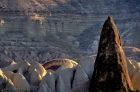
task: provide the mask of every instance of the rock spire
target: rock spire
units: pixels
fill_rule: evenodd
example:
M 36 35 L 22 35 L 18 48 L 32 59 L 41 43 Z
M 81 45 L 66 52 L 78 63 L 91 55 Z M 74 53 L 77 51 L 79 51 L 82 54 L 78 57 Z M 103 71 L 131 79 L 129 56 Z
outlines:
M 117 28 L 112 18 L 113 17 L 108 17 L 108 18 L 105 22 L 103 26 L 101 34 L 100 39 L 99 45 L 98 52 L 95 63 L 94 70 L 92 77 L 91 82 L 89 89 L 89 92 L 114 92 L 123 90 L 124 91 L 133 90 L 133 89 L 130 78 L 129 77 L 127 68 L 126 57 L 123 48 L 121 39 Z

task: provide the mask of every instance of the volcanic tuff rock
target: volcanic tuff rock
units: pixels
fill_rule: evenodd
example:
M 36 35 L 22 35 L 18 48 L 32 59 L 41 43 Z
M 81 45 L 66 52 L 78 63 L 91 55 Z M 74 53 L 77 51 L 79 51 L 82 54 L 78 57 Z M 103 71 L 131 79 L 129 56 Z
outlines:
M 114 92 L 122 90 L 126 91 L 131 90 L 133 90 L 133 85 L 132 87 L 131 81 L 129 77 L 127 68 L 126 57 L 123 48 L 121 39 L 117 28 L 112 18 L 113 17 L 108 17 L 108 18 L 105 22 L 103 26 L 103 28 L 101 34 L 99 45 L 98 52 L 95 63 L 94 70 L 92 78 L 90 88 L 89 86 L 89 91 L 92 92 Z
M 0 0 L 0 58 L 3 60 L 8 60 L 21 61 L 25 59 L 28 61 L 38 61 L 42 62 L 47 61 L 53 57 L 57 58 L 62 57 L 68 58 L 69 56 L 75 58 L 80 58 L 83 54 L 83 56 L 87 55 L 96 54 L 97 53 L 100 30 L 102 25 L 104 21 L 108 15 L 112 15 L 114 17 L 121 34 L 123 41 L 124 45 L 134 46 L 138 48 L 140 47 L 139 37 L 140 21 L 139 13 L 140 9 L 140 0 L 107 0 L 109 1 L 103 0 L 85 0 L 87 1 L 79 0 L 23 0 L 25 1 L 19 0 Z M 48 48 L 53 48 L 51 49 L 57 48 L 54 53 L 47 52 Z M 34 50 L 28 50 L 31 48 Z M 63 54 L 61 54 L 60 56 L 59 52 Z M 50 58 L 45 58 L 48 56 Z M 31 54 L 30 56 L 30 52 L 32 52 Z M 49 54 L 51 54 L 51 58 Z M 47 46 L 47 51 L 46 49 Z M 59 47 L 59 51 L 58 50 Z
M 85 0 L 87 1 L 81 0 L 23 0 L 1 0 L 0 3 L 0 12 L 2 12 L 2 14 L 22 14 L 20 15 L 27 14 L 35 12 L 33 13 L 47 14 L 51 15 L 51 13 L 63 13 L 80 14 L 104 14 L 102 13 L 107 14 L 107 13 L 114 14 L 129 13 L 133 13 L 137 11 L 139 12 L 140 11 L 139 4 L 140 6 L 140 1 L 138 0 L 107 0 L 109 1 L 103 0 Z

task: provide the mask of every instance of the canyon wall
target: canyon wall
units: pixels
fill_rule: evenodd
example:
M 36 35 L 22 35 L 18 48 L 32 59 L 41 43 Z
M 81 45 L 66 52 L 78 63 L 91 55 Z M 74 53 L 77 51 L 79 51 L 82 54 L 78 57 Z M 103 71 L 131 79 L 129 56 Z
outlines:
M 66 54 L 67 57 L 71 57 L 78 58 L 83 55 L 87 55 L 96 54 L 97 52 L 98 47 L 98 43 L 100 35 L 101 28 L 105 19 L 107 15 L 102 16 L 88 15 L 79 15 L 73 14 L 69 15 L 65 14 L 62 15 L 58 14 L 51 16 L 43 16 L 36 14 L 35 14 L 31 16 L 2 16 L 0 17 L 1 21 L 0 30 L 0 36 L 1 50 L 5 50 L 10 51 L 10 53 L 18 51 L 18 52 L 21 50 L 26 52 L 23 53 L 31 53 L 27 51 L 30 51 L 35 50 L 36 52 L 32 51 L 38 55 L 38 56 L 35 57 L 39 57 L 39 50 L 43 49 L 47 51 L 46 49 L 50 48 L 54 48 L 59 51 Z M 114 19 L 115 22 L 121 34 L 122 39 L 125 46 L 134 46 L 139 48 L 140 44 L 138 40 L 139 39 L 138 35 L 139 33 L 140 21 L 139 23 L 140 18 L 138 17 L 133 17 L 135 18 L 129 17 L 120 17 L 113 15 Z M 17 57 L 12 54 L 11 58 Z M 38 61 L 41 59 L 34 59 Z M 6 49 L 1 49 L 4 48 Z
M 133 46 L 139 48 L 140 46 L 139 38 L 140 20 L 139 14 L 140 14 L 140 0 L 131 1 L 133 0 L 107 0 L 109 1 L 101 0 L 89 0 L 85 1 L 81 0 L 24 0 L 24 2 L 21 0 L 2 0 L 0 3 L 0 55 L 1 59 L 7 58 L 9 60 L 14 60 L 19 61 L 27 59 L 27 61 L 34 60 L 42 62 L 46 62 L 52 58 L 61 58 L 59 57 L 68 58 L 78 58 L 87 55 L 97 54 L 98 44 L 103 23 L 108 16 L 112 16 L 120 32 L 123 42 L 124 46 Z M 46 55 L 51 58 L 47 59 L 45 57 Z M 19 57 L 18 59 L 15 57 Z

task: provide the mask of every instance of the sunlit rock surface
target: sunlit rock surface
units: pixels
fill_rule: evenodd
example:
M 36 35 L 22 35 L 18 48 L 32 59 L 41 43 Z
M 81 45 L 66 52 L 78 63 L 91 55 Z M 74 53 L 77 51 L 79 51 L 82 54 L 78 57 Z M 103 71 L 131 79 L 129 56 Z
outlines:
M 139 38 L 140 20 L 139 16 L 140 12 L 140 4 L 139 0 L 107 0 L 109 1 L 103 0 L 85 0 L 87 1 L 81 0 L 23 0 L 1 0 L 0 3 L 0 67 L 5 67 L 12 64 L 12 60 L 17 61 L 15 62 L 26 61 L 31 62 L 36 61 L 42 63 L 42 64 L 56 58 L 67 58 L 71 59 L 80 58 L 83 56 L 89 56 L 87 55 L 97 54 L 98 44 L 100 36 L 101 28 L 104 21 L 108 15 L 112 15 L 114 18 L 118 28 L 120 30 L 120 34 L 123 40 L 123 44 L 126 46 L 134 46 L 138 49 L 140 47 Z M 139 54 L 132 51 L 128 48 L 126 52 L 130 60 L 134 59 L 139 62 Z M 40 88 L 40 92 L 42 92 L 42 90 L 46 90 L 51 91 L 48 88 L 49 85 L 44 83 Z M 86 65 L 83 68 L 88 75 L 89 78 L 92 74 L 89 73 L 94 69 L 89 70 Z M 29 82 L 29 74 L 25 71 L 27 81 Z M 59 77 L 59 83 L 62 84 L 61 77 Z M 31 85 L 32 88 L 37 89 L 38 87 Z M 20 72 L 21 72 L 25 69 L 21 67 Z M 131 57 L 130 52 L 135 56 Z M 33 73 L 38 74 L 36 71 Z M 38 77 L 39 81 L 40 79 L 39 75 Z M 134 72 L 130 74 L 135 74 Z M 46 87 L 46 89 L 43 88 Z
M 34 66 L 35 64 L 33 65 L 32 65 L 33 63 L 26 64 L 26 62 L 24 61 L 19 62 L 16 64 L 20 65 L 19 63 L 25 64 L 24 65 L 24 67 L 29 67 L 28 69 L 22 69 L 22 72 L 21 69 L 23 66 L 21 66 L 17 67 L 16 70 L 12 71 L 12 69 L 16 69 L 13 66 L 11 70 L 3 71 L 1 71 L 5 69 L 4 68 L 0 68 L 0 86 L 1 86 L 0 90 L 4 90 L 3 91 L 7 90 L 7 88 L 12 91 L 16 91 L 20 92 L 21 90 L 24 91 L 30 92 L 31 89 L 34 92 L 46 92 L 47 89 L 47 92 L 58 92 L 56 91 L 63 92 L 68 92 L 68 88 L 67 90 L 66 85 L 70 84 L 72 85 L 72 88 L 69 89 L 70 92 L 87 92 L 90 84 L 91 82 L 91 77 L 90 79 L 86 73 L 87 69 L 88 70 L 92 71 L 94 67 L 91 67 L 91 63 L 93 64 L 92 66 L 94 66 L 94 59 L 93 61 L 88 61 L 90 57 L 86 58 L 84 58 L 85 62 L 81 67 L 80 64 L 84 63 L 83 58 L 81 59 L 77 65 L 77 66 L 72 62 L 71 61 L 73 60 L 66 60 L 70 63 L 64 63 L 61 65 L 60 66 L 60 70 L 58 67 L 57 73 L 54 71 L 49 69 L 44 72 L 46 75 L 45 74 L 42 78 L 39 70 L 44 71 L 45 67 L 43 70 L 44 65 L 42 68 L 37 67 L 32 70 L 32 73 L 30 73 L 30 68 Z M 140 74 L 139 73 L 140 67 L 140 63 L 135 62 L 130 60 L 127 61 L 128 68 L 128 72 L 131 77 L 132 75 L 131 79 L 133 86 L 136 91 L 136 89 L 140 90 L 139 78 Z M 36 63 L 36 66 L 40 66 L 40 64 L 38 63 Z M 7 67 L 7 68 L 12 66 L 12 64 Z M 73 63 L 74 65 L 76 67 L 73 67 Z M 38 81 L 38 76 L 40 76 Z M 92 73 L 88 74 L 91 75 L 92 75 Z M 73 76 L 72 80 L 71 77 L 71 76 Z M 90 63 L 88 62 L 92 62 Z M 35 75 L 34 73 L 35 71 Z M 87 62 L 87 65 L 86 63 Z M 51 64 L 50 65 L 51 67 Z M 131 67 L 132 66 L 134 67 Z M 68 76 L 65 76 L 66 75 Z M 71 80 L 71 83 L 70 82 Z
M 25 61 L 22 61 L 17 63 L 18 67 L 13 67 L 13 65 L 10 65 L 4 68 L 0 68 L 0 84 L 2 88 L 0 88 L 1 91 L 6 90 L 7 85 L 11 85 L 9 89 L 10 90 L 14 91 L 15 90 L 19 92 L 21 91 L 25 91 L 30 92 L 31 90 L 34 92 L 41 92 L 41 91 L 45 92 L 45 90 L 47 90 L 53 92 L 67 92 L 71 90 L 88 81 L 89 81 L 89 79 L 86 73 L 85 74 L 85 70 L 74 61 L 72 60 L 67 59 L 67 62 L 63 63 L 62 64 L 56 71 L 50 71 L 50 68 L 48 71 L 47 69 L 44 71 L 45 68 L 43 66 L 39 66 L 42 65 L 36 62 L 32 62 L 27 65 Z M 25 66 L 29 68 L 24 70 L 23 71 L 22 73 L 20 70 L 24 65 L 25 68 Z M 5 70 L 5 68 L 10 68 L 10 70 Z M 25 64 L 22 66 L 20 66 L 20 63 Z M 83 81 L 80 77 L 84 78 L 84 80 Z M 52 64 L 48 65 L 51 66 L 51 65 Z M 93 60 L 92 62 L 94 62 Z M 75 62 L 75 65 L 74 63 Z M 28 81 L 29 80 L 31 81 Z

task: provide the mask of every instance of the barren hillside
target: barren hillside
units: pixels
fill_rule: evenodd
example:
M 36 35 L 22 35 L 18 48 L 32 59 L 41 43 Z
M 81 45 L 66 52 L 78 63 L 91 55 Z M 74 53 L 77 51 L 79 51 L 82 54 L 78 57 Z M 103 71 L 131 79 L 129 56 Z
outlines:
M 33 59 L 37 61 L 44 62 L 56 58 L 64 57 L 68 58 L 69 57 L 78 58 L 82 56 L 89 55 L 97 53 L 99 39 L 102 25 L 108 15 L 113 16 L 115 22 L 118 28 L 122 38 L 124 46 L 132 46 L 140 48 L 139 36 L 140 22 L 140 1 L 138 0 L 98 0 L 0 0 L 0 54 L 1 60 L 5 60 L 5 58 L 8 60 L 23 61 L 21 60 L 25 59 L 29 61 Z M 50 58 L 46 58 L 47 55 Z
M 25 14 L 27 14 L 32 12 L 39 13 L 49 13 L 47 14 L 54 13 L 69 13 L 86 14 L 117 14 L 121 13 L 126 14 L 135 13 L 139 13 L 140 9 L 140 1 L 138 0 L 107 0 L 109 1 L 103 0 L 84 0 L 0 0 L 0 11 L 5 13 L 9 12 L 8 13 Z

